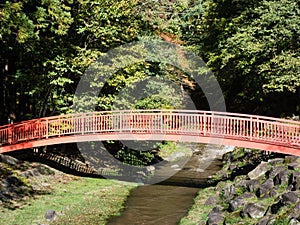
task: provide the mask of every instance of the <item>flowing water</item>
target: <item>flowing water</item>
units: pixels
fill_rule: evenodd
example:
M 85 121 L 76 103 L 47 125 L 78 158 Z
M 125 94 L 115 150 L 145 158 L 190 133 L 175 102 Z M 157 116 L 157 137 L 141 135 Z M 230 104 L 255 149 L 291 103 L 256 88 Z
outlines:
M 221 154 L 231 149 L 223 149 L 223 152 L 216 154 L 214 147 L 210 147 L 203 154 L 193 154 L 193 155 L 185 166 L 173 176 L 167 180 L 159 184 L 140 186 L 132 191 L 126 203 L 125 208 L 121 216 L 112 218 L 107 224 L 109 225 L 176 225 L 192 205 L 194 197 L 195 197 L 200 187 L 204 185 L 207 178 L 218 171 L 221 165 L 220 156 Z

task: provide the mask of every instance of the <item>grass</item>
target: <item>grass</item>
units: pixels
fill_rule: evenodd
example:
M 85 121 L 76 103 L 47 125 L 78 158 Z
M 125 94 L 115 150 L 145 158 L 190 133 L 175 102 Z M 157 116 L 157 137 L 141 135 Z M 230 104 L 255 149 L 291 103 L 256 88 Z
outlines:
M 80 224 L 82 225 L 87 224 L 91 225 L 95 224 L 99 225 L 104 224 L 109 217 L 119 214 L 130 191 L 134 186 L 127 183 L 116 182 L 111 180 L 87 178 L 74 178 L 70 181 L 64 180 L 52 187 L 51 194 L 38 196 L 30 200 L 27 205 L 20 209 L 12 210 L 4 209 L 0 210 L 1 224 L 10 225 L 54 224 Z M 55 221 L 51 223 L 45 219 L 45 214 L 47 210 L 55 210 L 58 215 Z
M 178 154 L 186 156 L 191 156 L 192 154 L 191 150 L 183 144 L 174 142 L 167 142 L 158 146 L 160 150 L 158 155 L 164 159 L 169 159 L 169 161 L 172 161 L 176 159 L 176 154 Z
M 215 188 L 213 187 L 208 187 L 210 188 L 200 189 L 197 196 L 194 200 L 194 204 L 193 207 L 189 210 L 188 214 L 186 217 L 182 218 L 179 224 L 182 225 L 193 225 L 198 224 L 200 225 L 205 224 L 208 217 L 208 213 L 211 211 L 214 206 L 205 206 L 205 201 L 210 197 L 214 195 L 215 195 Z

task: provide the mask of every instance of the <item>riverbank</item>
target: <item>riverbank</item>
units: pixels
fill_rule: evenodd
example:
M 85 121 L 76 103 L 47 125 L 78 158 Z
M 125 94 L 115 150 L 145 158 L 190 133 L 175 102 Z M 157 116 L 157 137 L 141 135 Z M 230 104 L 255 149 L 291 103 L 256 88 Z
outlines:
M 259 151 L 237 149 L 234 151 L 223 156 L 223 168 L 214 176 L 210 180 L 212 186 L 200 190 L 197 196 L 194 200 L 194 205 L 189 211 L 188 215 L 181 219 L 180 225 L 242 224 L 275 225 L 295 225 L 300 224 L 300 157 L 287 156 L 276 154 L 267 155 Z
M 0 161 L 1 175 L 0 208 L 1 224 L 10 225 L 20 224 L 24 225 L 43 224 L 98 224 L 105 224 L 107 219 L 112 216 L 117 216 L 122 209 L 123 204 L 130 192 L 135 186 L 131 184 L 123 182 L 116 182 L 111 180 L 73 176 L 61 172 L 41 164 L 37 163 L 33 163 L 23 162 L 11 157 L 2 155 Z

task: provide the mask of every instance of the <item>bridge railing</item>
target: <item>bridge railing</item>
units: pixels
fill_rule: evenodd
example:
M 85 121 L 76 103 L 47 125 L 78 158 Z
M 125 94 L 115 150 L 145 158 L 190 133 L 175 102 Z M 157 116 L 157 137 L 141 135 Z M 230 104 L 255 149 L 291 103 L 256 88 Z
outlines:
M 212 136 L 253 141 L 266 142 L 284 145 L 291 145 L 300 146 L 300 122 L 296 121 L 260 116 L 219 112 L 184 110 L 125 110 L 121 111 L 114 111 L 83 113 L 57 116 L 38 119 L 7 125 L 0 127 L 0 145 L 7 145 L 40 139 L 46 139 L 56 137 L 72 135 L 80 135 L 106 133 L 163 133 L 167 134 Z

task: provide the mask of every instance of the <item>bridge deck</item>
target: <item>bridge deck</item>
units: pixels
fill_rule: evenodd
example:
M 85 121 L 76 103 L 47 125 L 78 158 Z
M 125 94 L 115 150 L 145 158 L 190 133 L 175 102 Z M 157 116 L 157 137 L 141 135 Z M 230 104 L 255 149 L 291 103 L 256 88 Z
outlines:
M 300 156 L 300 122 L 290 120 L 259 116 L 229 113 L 191 110 L 126 110 L 122 111 L 113 111 L 82 113 L 43 118 L 2 126 L 0 128 L 0 153 L 30 148 L 63 143 L 109 140 L 169 140 L 230 145 L 278 152 Z

